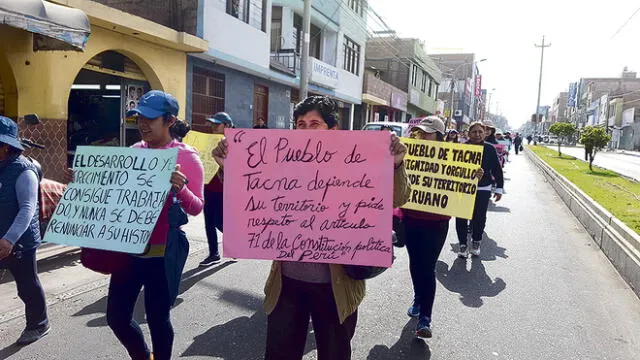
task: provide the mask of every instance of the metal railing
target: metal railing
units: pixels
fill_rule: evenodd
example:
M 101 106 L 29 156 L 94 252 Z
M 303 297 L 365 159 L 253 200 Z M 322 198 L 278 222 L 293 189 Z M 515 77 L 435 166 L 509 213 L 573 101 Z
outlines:
M 272 65 L 280 66 L 295 75 L 300 69 L 300 55 L 293 49 L 282 49 L 278 51 L 271 53 L 270 58 Z

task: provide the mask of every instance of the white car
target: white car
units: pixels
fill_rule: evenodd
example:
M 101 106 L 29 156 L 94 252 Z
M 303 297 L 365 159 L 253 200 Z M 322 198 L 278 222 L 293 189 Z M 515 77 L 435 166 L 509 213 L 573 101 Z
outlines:
M 376 131 L 380 131 L 384 127 L 388 127 L 392 129 L 398 137 L 406 136 L 405 135 L 409 128 L 409 124 L 405 123 L 395 122 L 370 122 L 363 126 L 362 130 Z

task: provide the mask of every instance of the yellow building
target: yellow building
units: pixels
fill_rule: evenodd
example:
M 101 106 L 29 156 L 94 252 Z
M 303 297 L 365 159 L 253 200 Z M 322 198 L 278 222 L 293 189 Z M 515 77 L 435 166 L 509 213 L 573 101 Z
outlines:
M 31 155 L 42 163 L 46 177 L 60 180 L 69 158 L 77 145 L 129 145 L 139 137 L 134 125 L 124 120 L 124 111 L 134 105 L 141 93 L 153 89 L 164 90 L 176 96 L 182 106 L 180 116 L 184 116 L 186 90 L 187 53 L 207 51 L 207 42 L 199 38 L 88 0 L 0 0 L 0 16 L 9 4 L 14 7 L 8 10 L 17 17 L 16 7 L 24 6 L 25 11 L 33 11 L 41 5 L 37 26 L 26 26 L 18 19 L 0 24 L 0 114 L 16 119 L 21 127 L 22 135 L 46 146 L 46 151 L 31 150 Z M 37 34 L 40 24 L 46 28 L 48 21 L 55 27 L 68 16 L 70 20 L 64 24 L 73 24 L 68 33 L 53 41 L 45 32 Z M 21 120 L 25 115 L 36 113 L 43 123 L 29 127 Z M 81 48 L 85 41 L 84 51 L 59 50 L 64 43 L 64 48 Z M 33 21 L 34 13 L 24 13 L 26 21 Z M 90 35 L 87 42 L 82 33 L 90 28 Z M 84 20 L 87 29 L 81 29 Z M 60 30 L 51 33 L 60 35 Z

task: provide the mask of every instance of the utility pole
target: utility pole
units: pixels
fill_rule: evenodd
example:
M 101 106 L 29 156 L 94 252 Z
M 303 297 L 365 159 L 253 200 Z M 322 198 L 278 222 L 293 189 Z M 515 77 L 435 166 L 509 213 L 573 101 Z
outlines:
M 537 103 L 535 111 L 536 127 L 536 133 L 539 126 L 537 125 L 540 121 L 539 113 L 538 113 L 540 106 L 541 89 L 543 69 L 544 55 L 544 49 L 551 46 L 550 42 L 549 44 L 545 44 L 545 37 L 543 34 L 542 40 L 542 44 L 540 45 L 535 44 L 535 47 L 540 48 L 541 48 L 540 72 L 539 77 L 538 94 L 537 99 Z
M 311 1 L 313 0 L 304 0 L 303 27 L 303 42 L 301 63 L 300 72 L 300 101 L 304 100 L 308 95 L 309 66 L 310 27 Z
M 451 125 L 451 119 L 453 119 L 454 113 L 454 100 L 455 80 L 455 70 L 453 74 L 452 72 L 451 86 L 450 93 L 450 111 L 449 118 L 447 121 L 446 128 L 448 129 Z

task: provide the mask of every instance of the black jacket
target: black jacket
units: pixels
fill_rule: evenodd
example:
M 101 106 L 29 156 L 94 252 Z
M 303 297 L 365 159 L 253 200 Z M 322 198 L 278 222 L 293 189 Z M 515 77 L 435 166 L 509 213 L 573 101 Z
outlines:
M 484 145 L 482 164 L 482 169 L 484 170 L 484 174 L 483 178 L 479 182 L 478 187 L 488 186 L 492 185 L 495 178 L 496 188 L 503 189 L 504 187 L 504 180 L 502 168 L 499 161 L 497 151 L 494 146 L 490 143 L 484 142 L 483 147 Z

